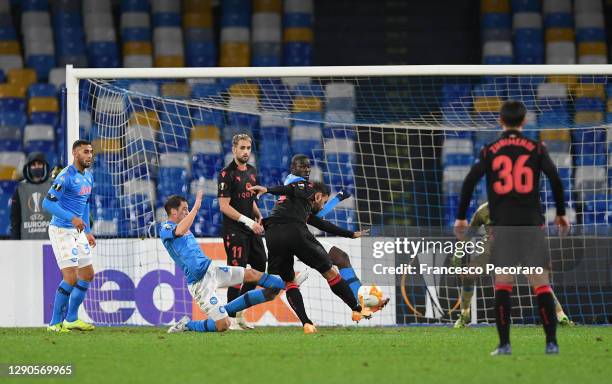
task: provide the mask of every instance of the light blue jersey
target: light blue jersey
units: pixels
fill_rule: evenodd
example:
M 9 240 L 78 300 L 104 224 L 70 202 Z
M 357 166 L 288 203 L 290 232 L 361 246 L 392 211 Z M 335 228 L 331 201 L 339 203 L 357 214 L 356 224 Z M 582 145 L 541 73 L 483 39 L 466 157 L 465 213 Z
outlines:
M 60 228 L 74 228 L 71 219 L 76 216 L 82 218 L 86 226 L 85 233 L 90 233 L 89 216 L 90 211 L 89 207 L 94 180 L 93 175 L 88 169 L 81 174 L 74 165 L 70 165 L 62 170 L 55 179 L 45 199 L 49 201 L 43 203 L 43 207 L 53 214 L 50 224 Z
M 175 231 L 177 224 L 171 221 L 166 221 L 161 227 L 160 237 L 163 244 L 174 261 L 182 270 L 187 279 L 187 284 L 192 284 L 202 279 L 212 261 L 205 255 L 193 234 L 189 231 L 185 235 L 177 237 Z

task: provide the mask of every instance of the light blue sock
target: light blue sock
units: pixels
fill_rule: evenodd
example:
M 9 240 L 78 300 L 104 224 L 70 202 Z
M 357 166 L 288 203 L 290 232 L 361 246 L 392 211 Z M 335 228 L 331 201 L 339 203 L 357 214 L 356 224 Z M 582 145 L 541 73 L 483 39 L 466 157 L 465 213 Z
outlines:
M 217 331 L 215 322 L 211 319 L 206 319 L 208 320 L 190 321 L 186 324 L 187 329 L 191 331 L 200 332 L 215 332 Z
M 282 279 L 278 276 L 274 275 L 270 275 L 266 273 L 263 273 L 262 276 L 258 282 L 258 285 L 265 288 L 272 288 L 283 289 L 285 288 L 285 284 Z
M 344 280 L 346 280 L 354 295 L 358 301 L 358 290 L 362 285 L 360 281 L 357 277 L 353 268 L 351 267 L 347 267 L 339 269 L 340 274 Z
M 266 300 L 262 289 L 256 289 L 258 290 L 253 290 L 246 293 L 233 300 L 225 306 L 225 308 L 229 316 L 233 317 L 238 312 L 248 308 L 255 305 L 265 302 Z
M 73 290 L 73 286 L 66 282 L 62 280 L 58 287 L 57 291 L 56 291 L 53 309 L 53 314 L 49 325 L 54 325 L 62 322 L 65 311 L 68 304 L 71 293 Z
M 74 321 L 78 319 L 78 310 L 83 301 L 85 297 L 90 284 L 88 281 L 82 280 L 78 280 L 71 293 L 68 307 L 68 311 L 66 317 L 66 321 L 70 322 Z

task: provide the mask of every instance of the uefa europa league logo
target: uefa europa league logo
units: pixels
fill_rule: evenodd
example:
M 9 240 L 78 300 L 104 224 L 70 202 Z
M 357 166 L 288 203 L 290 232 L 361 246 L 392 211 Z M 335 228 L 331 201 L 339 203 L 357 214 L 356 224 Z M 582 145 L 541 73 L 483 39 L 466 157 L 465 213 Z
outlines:
M 35 192 L 33 193 L 32 193 L 31 197 L 28 202 L 29 208 L 35 212 L 33 213 L 38 213 L 41 211 L 40 207 L 40 203 L 41 193 L 39 192 Z

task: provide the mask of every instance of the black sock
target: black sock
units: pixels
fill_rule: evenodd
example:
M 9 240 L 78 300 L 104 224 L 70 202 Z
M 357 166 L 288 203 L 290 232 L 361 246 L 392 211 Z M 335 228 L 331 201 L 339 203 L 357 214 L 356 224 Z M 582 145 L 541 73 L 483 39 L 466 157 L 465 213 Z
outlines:
M 548 343 L 552 342 L 557 343 L 556 335 L 557 319 L 556 315 L 555 302 L 549 286 L 545 287 L 538 287 L 536 291 L 538 303 L 538 309 L 546 336 L 546 342 Z
M 299 289 L 296 284 L 295 286 L 288 286 L 286 292 L 286 296 L 289 303 L 293 310 L 301 321 L 303 325 L 308 323 L 309 324 L 313 324 L 311 320 L 307 316 L 302 296 Z
M 239 297 L 241 289 L 233 286 L 232 287 L 228 287 L 227 292 L 227 301 L 228 303 Z M 230 317 L 235 317 L 235 312 L 232 316 L 231 314 Z
M 495 310 L 496 324 L 500 341 L 499 345 L 502 346 L 510 343 L 510 339 L 509 334 L 510 334 L 511 312 L 511 285 L 509 289 L 506 287 L 501 288 L 496 284 L 495 299 Z
M 337 275 L 336 277 L 328 281 L 330 288 L 334 294 L 340 298 L 354 311 L 361 312 L 362 308 L 357 301 L 354 294 L 346 280 L 342 279 L 341 275 Z
M 257 285 L 254 283 L 243 283 L 241 288 L 239 292 L 239 295 L 242 295 L 256 288 Z

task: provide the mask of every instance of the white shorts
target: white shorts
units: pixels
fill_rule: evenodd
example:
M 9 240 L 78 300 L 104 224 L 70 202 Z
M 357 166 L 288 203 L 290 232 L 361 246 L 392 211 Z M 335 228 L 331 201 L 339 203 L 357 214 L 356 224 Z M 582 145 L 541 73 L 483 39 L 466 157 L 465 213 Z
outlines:
M 201 309 L 206 313 L 208 317 L 214 321 L 222 319 L 228 316 L 224 307 L 220 302 L 216 289 L 219 288 L 234 286 L 242 283 L 244 278 L 245 269 L 241 267 L 226 266 L 216 267 L 211 265 L 201 280 L 198 281 L 193 284 L 188 285 L 188 290 Z
M 91 250 L 84 232 L 79 232 L 74 228 L 60 228 L 49 224 L 48 232 L 57 263 L 60 270 L 69 267 L 75 267 L 82 268 L 92 264 Z

